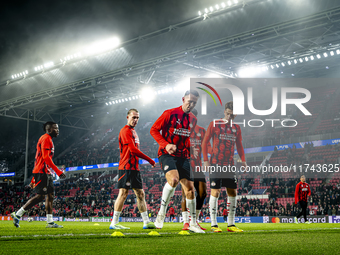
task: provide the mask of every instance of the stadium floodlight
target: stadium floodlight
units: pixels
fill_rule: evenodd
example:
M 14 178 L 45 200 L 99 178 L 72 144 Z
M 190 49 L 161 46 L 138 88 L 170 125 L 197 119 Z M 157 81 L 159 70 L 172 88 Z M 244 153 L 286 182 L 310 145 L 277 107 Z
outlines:
M 198 11 L 198 15 L 201 16 L 202 15 L 201 11 Z
M 107 101 L 106 104 L 107 105 L 108 105 Z
M 209 7 L 210 12 L 214 12 L 212 11 L 214 10 L 212 6 Z
M 231 6 L 232 5 L 231 1 L 229 1 L 227 2 L 228 6 Z
M 318 54 L 315 56 L 319 59 L 322 57 L 320 56 L 322 55 Z
M 89 55 L 95 54 L 103 52 L 116 48 L 120 44 L 120 40 L 116 37 L 114 37 L 109 39 L 93 43 L 88 47 L 86 49 L 86 53 Z
M 276 67 L 279 68 L 279 66 L 280 65 L 276 64 Z
M 338 49 L 337 48 L 336 52 L 339 56 L 340 53 L 340 50 Z
M 284 67 L 285 67 L 285 63 L 283 62 L 280 64 Z
M 130 98 L 132 97 L 127 98 L 129 99 L 129 101 L 133 100 Z
M 287 61 L 288 65 L 291 65 L 293 63 L 291 61 Z
M 299 62 L 295 59 L 293 60 L 295 65 L 296 64 Z
M 328 57 L 328 55 L 326 52 L 324 53 L 323 54 L 324 57 Z
M 112 104 L 115 104 L 114 100 L 113 102 L 112 100 Z
M 150 87 L 144 87 L 140 92 L 141 96 L 140 94 L 139 97 L 142 97 L 143 98 L 143 102 L 148 103 L 154 100 L 155 96 L 155 94 L 154 90 Z M 138 95 L 137 97 L 138 98 Z
M 269 66 L 273 69 L 274 69 L 274 66 L 272 65 Z
M 118 100 L 116 100 L 115 103 L 118 104 Z
M 121 99 L 119 99 L 118 102 L 121 103 Z
M 135 96 L 132 96 L 132 99 L 135 100 Z
M 305 57 L 305 61 L 307 62 L 309 60 L 308 57 Z
M 310 58 L 313 62 L 314 59 L 314 56 L 312 55 L 311 54 Z
M 303 59 L 301 58 L 299 58 L 300 63 L 304 62 L 303 61 Z
M 113 103 L 109 102 L 110 105 L 113 105 L 111 104 Z
M 334 51 L 330 51 L 330 55 L 333 56 L 334 56 Z
M 205 9 L 205 13 L 209 13 L 208 9 L 206 7 Z
M 218 4 L 216 4 L 215 7 L 216 10 L 220 10 L 218 9 L 220 8 Z
M 28 74 L 28 71 L 26 69 L 25 74 Z
M 234 0 L 234 3 L 237 4 L 238 2 L 238 0 Z
M 221 5 L 222 8 L 225 8 L 226 6 L 224 2 L 222 2 Z

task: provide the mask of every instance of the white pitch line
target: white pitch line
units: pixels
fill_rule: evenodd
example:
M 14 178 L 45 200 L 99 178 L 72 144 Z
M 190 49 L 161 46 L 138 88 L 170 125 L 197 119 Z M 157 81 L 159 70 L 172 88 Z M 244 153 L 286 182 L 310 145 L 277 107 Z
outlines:
M 94 234 L 89 233 L 91 234 L 65 234 L 49 235 L 51 234 L 43 235 L 30 235 L 22 236 L 24 235 L 18 236 L 1 236 L 1 238 L 23 238 L 32 237 L 36 238 L 43 237 L 65 237 L 70 236 L 74 237 L 83 236 L 108 236 L 112 234 L 108 233 Z M 254 232 L 286 232 L 303 231 L 307 231 L 328 230 L 340 230 L 340 228 L 308 228 L 306 229 L 282 229 L 262 230 L 252 230 L 244 231 L 245 233 Z M 125 235 L 146 235 L 149 233 L 122 233 Z M 159 234 L 179 234 L 176 232 L 159 232 Z M 206 233 L 210 233 L 208 230 Z M 223 232 L 227 233 L 226 231 Z

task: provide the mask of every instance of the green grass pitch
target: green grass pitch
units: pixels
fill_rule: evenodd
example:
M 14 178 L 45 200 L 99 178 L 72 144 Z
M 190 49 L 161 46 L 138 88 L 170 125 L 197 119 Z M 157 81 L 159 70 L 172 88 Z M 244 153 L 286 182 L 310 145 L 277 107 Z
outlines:
M 223 223 L 219 225 L 224 232 L 218 233 L 192 234 L 184 236 L 177 233 L 181 231 L 182 223 L 165 223 L 163 229 L 159 230 L 160 236 L 152 236 L 146 235 L 152 230 L 142 230 L 142 223 L 122 223 L 123 225 L 131 228 L 130 230 L 120 231 L 126 235 L 122 237 L 112 237 L 113 230 L 109 230 L 109 223 L 99 223 L 71 222 L 63 222 L 64 229 L 45 229 L 45 222 L 20 222 L 20 228 L 16 229 L 11 221 L 1 221 L 0 226 L 0 254 L 66 254 L 112 254 L 220 254 L 321 254 L 340 254 L 340 224 L 286 224 L 282 223 L 276 224 L 265 224 L 245 223 L 236 225 L 245 231 L 241 233 L 230 233 L 226 232 L 227 225 Z M 200 224 L 210 230 L 210 223 Z

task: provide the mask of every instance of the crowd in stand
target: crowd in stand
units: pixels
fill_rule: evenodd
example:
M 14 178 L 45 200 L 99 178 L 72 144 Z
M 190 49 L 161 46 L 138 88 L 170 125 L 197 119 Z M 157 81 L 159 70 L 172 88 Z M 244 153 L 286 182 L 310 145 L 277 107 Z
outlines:
M 95 179 L 92 181 L 76 181 L 72 183 L 65 183 L 55 187 L 54 215 L 66 217 L 93 217 L 112 216 L 117 195 L 111 196 L 117 182 L 109 179 Z M 293 203 L 281 204 L 276 200 L 281 197 L 293 197 L 296 183 L 296 179 L 290 179 L 286 180 L 278 179 L 264 179 L 260 182 L 271 186 L 268 190 L 269 199 L 262 202 L 258 199 L 248 199 L 244 196 L 239 197 L 237 207 L 236 216 L 295 216 L 298 212 L 298 206 Z M 314 189 L 310 198 L 310 205 L 317 206 L 317 215 L 335 215 L 340 214 L 340 185 L 335 186 L 323 183 Z M 33 194 L 29 187 L 15 187 L 7 186 L 0 190 L 0 215 L 8 215 L 13 211 L 18 210 Z M 159 209 L 160 201 L 160 197 L 157 197 L 149 191 L 154 184 L 160 184 L 160 192 L 166 180 L 155 175 L 155 183 L 147 185 L 145 190 L 150 216 L 156 216 Z M 132 192 L 124 203 L 127 205 L 120 216 L 124 217 L 140 216 L 136 203 L 136 197 Z M 45 216 L 45 206 L 43 202 L 27 212 L 26 216 Z M 181 216 L 181 195 L 175 195 L 172 199 L 170 206 L 175 209 L 175 216 Z M 218 215 L 221 216 L 223 211 L 226 207 L 226 191 L 222 189 L 218 211 Z M 209 216 L 209 197 L 208 195 L 202 209 L 202 216 L 205 217 Z M 238 193 L 240 194 L 246 190 L 253 181 L 248 179 L 245 183 L 247 186 L 242 190 L 240 180 Z M 69 196 L 72 189 L 78 189 L 73 196 Z M 92 190 L 85 196 L 85 191 L 90 189 Z M 180 190 L 180 186 L 176 190 Z

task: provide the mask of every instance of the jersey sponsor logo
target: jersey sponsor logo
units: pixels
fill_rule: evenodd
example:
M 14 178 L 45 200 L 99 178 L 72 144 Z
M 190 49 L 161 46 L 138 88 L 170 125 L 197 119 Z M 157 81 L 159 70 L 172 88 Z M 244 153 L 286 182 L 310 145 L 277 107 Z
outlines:
M 219 139 L 222 140 L 227 140 L 235 142 L 236 140 L 236 136 L 231 134 L 219 134 Z
M 173 132 L 173 133 L 177 135 L 190 137 L 190 130 L 183 128 L 176 129 L 176 127 Z
M 302 191 L 308 191 L 308 189 L 306 188 L 302 188 Z

